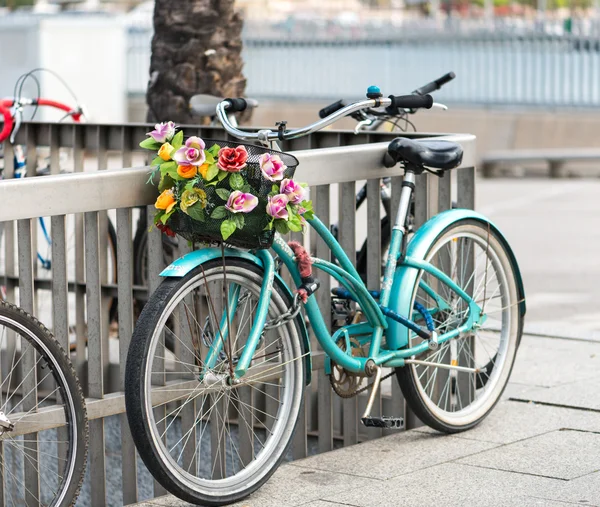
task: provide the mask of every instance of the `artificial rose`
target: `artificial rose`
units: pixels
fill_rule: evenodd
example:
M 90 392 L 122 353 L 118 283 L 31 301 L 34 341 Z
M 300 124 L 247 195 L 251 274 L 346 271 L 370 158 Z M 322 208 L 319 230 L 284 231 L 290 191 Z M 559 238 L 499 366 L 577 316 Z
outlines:
M 221 148 L 218 153 L 218 162 L 217 164 L 220 169 L 229 172 L 240 172 L 246 165 L 248 154 L 246 148 L 243 146 L 238 146 L 235 148 L 228 148 L 230 147 Z
M 167 213 L 171 211 L 176 204 L 176 200 L 172 189 L 167 189 L 160 194 L 156 201 L 155 205 L 156 209 L 163 210 Z
M 208 163 L 203 163 L 198 169 L 198 171 L 205 180 L 207 177 L 207 172 L 209 168 L 210 167 Z
M 183 178 L 188 179 L 190 179 L 196 176 L 198 170 L 196 166 L 192 165 L 178 165 L 177 170 L 178 175 Z
M 274 218 L 288 220 L 289 216 L 286 206 L 289 201 L 288 197 L 284 194 L 278 194 L 268 198 L 268 203 L 266 209 L 267 213 Z
M 173 157 L 174 160 L 180 165 L 187 166 L 191 165 L 196 166 L 200 166 L 205 163 L 206 156 L 204 152 L 205 144 L 203 140 L 198 137 L 189 137 L 186 141 L 184 146 L 177 150 Z
M 169 161 L 171 158 L 171 151 L 173 150 L 173 146 L 169 143 L 165 142 L 160 148 L 158 152 L 158 156 L 165 161 Z
M 234 213 L 242 212 L 243 213 L 248 213 L 254 209 L 258 204 L 258 198 L 250 193 L 244 193 L 238 190 L 231 192 L 231 193 L 225 206 L 228 210 Z
M 269 153 L 265 153 L 259 157 L 259 164 L 262 171 L 265 177 L 271 181 L 278 181 L 283 179 L 284 173 L 287 167 L 283 162 L 278 155 L 274 155 Z
M 156 225 L 159 230 L 160 230 L 168 236 L 175 237 L 176 235 L 174 231 L 168 226 L 159 221 Z
M 181 200 L 180 205 L 182 211 L 186 213 L 188 208 L 199 202 L 202 209 L 206 208 L 207 203 L 207 199 L 206 192 L 201 189 L 194 188 L 190 190 L 184 190 L 181 196 Z
M 175 126 L 174 122 L 170 121 L 161 123 L 155 125 L 155 130 L 152 131 L 146 134 L 152 137 L 156 142 L 160 143 L 164 143 L 172 140 L 175 134 Z
M 305 199 L 305 189 L 298 183 L 291 179 L 286 178 L 281 181 L 280 188 L 280 193 L 285 194 L 288 198 L 290 203 L 294 204 L 298 204 Z

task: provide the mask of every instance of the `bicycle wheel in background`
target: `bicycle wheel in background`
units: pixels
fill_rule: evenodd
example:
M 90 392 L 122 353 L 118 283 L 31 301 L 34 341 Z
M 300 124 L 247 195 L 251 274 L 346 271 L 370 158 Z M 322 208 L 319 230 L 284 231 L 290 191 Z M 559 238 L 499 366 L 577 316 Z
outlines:
M 263 271 L 250 262 L 227 258 L 225 271 L 221 258 L 201 265 L 182 278 L 167 278 L 147 302 L 136 325 L 128 355 L 126 374 L 126 406 L 131 432 L 140 456 L 157 481 L 173 494 L 186 501 L 206 505 L 222 505 L 240 500 L 257 489 L 271 476 L 285 456 L 292 438 L 303 399 L 305 379 L 303 346 L 298 325 L 300 316 L 263 334 L 249 368 L 238 384 L 230 385 L 227 379 L 242 352 L 254 318 L 263 279 Z M 203 371 L 209 347 L 224 327 L 220 324 L 229 292 L 231 304 L 237 300 L 237 309 L 231 311 L 231 350 L 225 345 L 214 366 Z M 268 321 L 281 315 L 291 306 L 291 300 L 276 281 L 269 307 Z M 164 347 L 168 336 L 173 336 L 174 352 Z
M 0 300 L 0 456 L 3 505 L 14 507 L 28 505 L 66 506 L 74 504 L 82 484 L 86 461 L 88 433 L 85 403 L 79 382 L 66 354 L 47 329 L 33 317 L 14 305 Z
M 466 430 L 476 425 L 488 415 L 500 398 L 511 373 L 523 328 L 523 316 L 520 311 L 516 277 L 512 261 L 501 240 L 489 225 L 473 219 L 463 219 L 452 224 L 435 239 L 426 256 L 427 260 L 441 270 L 474 299 L 481 309 L 484 316 L 472 331 L 444 343 L 436 350 L 428 350 L 415 359 L 433 363 L 481 369 L 480 373 L 445 369 L 432 365 L 409 364 L 396 370 L 398 380 L 405 397 L 411 408 L 422 422 L 440 431 L 451 433 Z M 427 309 L 433 320 L 435 330 L 439 335 L 457 328 L 468 320 L 468 306 L 451 288 L 422 270 L 418 275 L 411 308 L 418 302 Z M 442 298 L 445 304 L 433 299 L 418 282 L 424 282 Z M 409 347 L 417 345 L 423 341 L 411 332 Z M 421 314 L 413 310 L 412 317 L 424 326 Z

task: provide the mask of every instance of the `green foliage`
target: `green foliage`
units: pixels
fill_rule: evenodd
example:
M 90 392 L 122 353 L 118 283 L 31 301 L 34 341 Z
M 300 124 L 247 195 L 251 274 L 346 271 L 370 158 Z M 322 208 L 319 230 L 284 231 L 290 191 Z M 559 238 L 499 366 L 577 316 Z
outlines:
M 165 190 L 172 188 L 175 184 L 175 182 L 173 178 L 168 174 L 165 174 L 161 176 L 160 181 L 158 187 L 159 192 L 161 192 L 161 193 Z
M 175 150 L 178 150 L 183 144 L 183 131 L 179 131 L 173 138 L 171 142 L 171 144 Z
M 281 219 L 276 219 L 274 222 L 275 230 L 281 234 L 287 234 L 289 231 L 288 223 L 285 220 Z
M 226 189 L 222 188 L 217 188 L 216 191 L 217 195 L 223 200 L 226 201 L 228 200 L 230 195 L 230 191 Z
M 241 190 L 245 183 L 243 177 L 238 173 L 232 173 L 229 179 L 229 183 L 232 190 Z
M 217 165 L 213 164 L 209 166 L 209 167 L 206 174 L 206 180 L 209 181 L 213 180 L 218 173 L 219 173 L 219 169 Z
M 171 212 L 165 213 L 160 217 L 160 221 L 164 224 L 166 224 L 166 223 L 172 214 L 177 211 L 175 207 L 170 211 Z
M 225 206 L 217 206 L 213 211 L 210 217 L 213 219 L 220 219 L 225 218 L 226 214 L 226 210 Z
M 218 153 L 220 149 L 220 147 L 218 144 L 214 144 L 212 147 L 205 151 L 209 153 L 215 158 L 218 156 Z
M 224 220 L 221 225 L 220 228 L 221 234 L 224 240 L 227 240 L 233 233 L 236 229 L 236 225 L 233 221 L 229 220 Z
M 186 212 L 192 219 L 203 222 L 205 221 L 205 213 L 200 202 L 199 202 L 187 208 Z
M 245 223 L 245 218 L 243 214 L 241 213 L 231 213 L 230 218 L 235 224 L 238 229 L 242 229 L 244 227 Z
M 151 150 L 155 151 L 159 150 L 162 145 L 162 144 L 155 141 L 152 137 L 149 137 L 140 142 L 139 146 L 142 148 Z

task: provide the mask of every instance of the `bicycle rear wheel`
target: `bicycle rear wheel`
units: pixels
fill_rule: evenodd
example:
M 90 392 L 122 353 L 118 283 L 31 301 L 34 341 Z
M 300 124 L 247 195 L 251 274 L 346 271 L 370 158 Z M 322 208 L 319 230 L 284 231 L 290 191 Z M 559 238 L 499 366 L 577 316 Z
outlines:
M 12 506 L 34 505 L 57 506 L 73 505 L 79 492 L 83 479 L 86 458 L 88 433 L 85 403 L 80 386 L 71 364 L 64 351 L 47 329 L 34 318 L 16 306 L 0 300 L 0 457 L 1 471 L 0 482 L 3 505 Z
M 247 372 L 237 384 L 229 384 L 228 379 L 243 350 L 253 322 L 263 280 L 263 271 L 250 262 L 228 258 L 224 269 L 222 258 L 210 261 L 196 268 L 183 278 L 167 278 L 145 305 L 133 335 L 128 357 L 126 373 L 126 401 L 128 420 L 137 449 L 150 472 L 167 490 L 186 501 L 208 505 L 221 505 L 240 500 L 261 486 L 276 469 L 285 456 L 293 435 L 302 403 L 305 377 L 303 351 L 298 317 L 263 334 Z M 226 326 L 220 319 L 235 301 L 236 306 L 230 316 L 232 335 L 217 358 L 214 366 L 205 368 L 210 346 Z M 279 283 L 275 282 L 267 319 L 273 319 L 286 311 L 292 302 Z M 164 346 L 170 339 L 173 344 L 172 349 Z
M 465 219 L 452 224 L 433 242 L 426 257 L 428 261 L 442 271 L 474 299 L 481 309 L 483 316 L 472 330 L 440 345 L 437 350 L 430 350 L 414 358 L 429 364 L 409 364 L 396 370 L 398 380 L 405 397 L 411 408 L 422 422 L 440 431 L 451 433 L 466 430 L 476 425 L 489 414 L 501 396 L 510 376 L 523 328 L 523 316 L 520 312 L 516 276 L 511 259 L 499 237 L 490 226 L 477 220 Z M 440 335 L 462 326 L 470 316 L 468 306 L 452 288 L 422 270 L 418 275 L 411 305 L 413 311 L 412 318 L 417 322 L 422 315 L 414 310 L 415 304 L 421 304 L 431 316 L 436 333 Z M 423 340 L 411 332 L 409 339 L 409 347 L 417 346 Z M 481 370 L 477 372 L 444 368 L 444 366 L 455 366 Z M 425 326 L 422 318 L 418 324 Z M 437 294 L 433 297 L 431 289 Z

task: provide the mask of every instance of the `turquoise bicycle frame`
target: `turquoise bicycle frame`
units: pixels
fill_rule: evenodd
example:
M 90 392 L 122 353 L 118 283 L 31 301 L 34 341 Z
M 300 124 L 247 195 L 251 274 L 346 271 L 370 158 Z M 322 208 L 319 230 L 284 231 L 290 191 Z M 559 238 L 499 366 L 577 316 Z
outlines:
M 410 327 L 417 326 L 405 317 L 411 314 L 410 306 L 419 271 L 423 269 L 448 286 L 468 304 L 469 312 L 467 321 L 457 328 L 437 337 L 437 342 L 441 344 L 468 331 L 485 318 L 476 302 L 444 273 L 426 261 L 425 256 L 438 235 L 454 222 L 467 218 L 483 222 L 496 232 L 509 253 L 517 281 L 519 296 L 519 312 L 524 315 L 525 309 L 523 284 L 517 263 L 508 244 L 495 225 L 481 215 L 471 210 L 449 210 L 433 217 L 415 233 L 398 264 L 404 232 L 403 228 L 395 227 L 392 233 L 390 248 L 381 291 L 378 302 L 365 286 L 356 270 L 338 242 L 318 218 L 309 220 L 309 224 L 329 247 L 338 264 L 314 258 L 312 266 L 335 278 L 350 294 L 352 299 L 358 302 L 368 321 L 343 327 L 331 335 L 328 330 L 314 295 L 310 296 L 304 307 L 316 337 L 327 355 L 326 366 L 328 374 L 330 360 L 351 372 L 363 373 L 368 360 L 382 367 L 400 367 L 405 365 L 404 360 L 427 350 L 429 344 L 425 341 L 408 348 Z M 289 289 L 275 271 L 273 257 L 269 251 L 263 250 L 253 253 L 226 248 L 224 256 L 244 259 L 260 267 L 265 272 L 255 319 L 243 352 L 236 365 L 234 374 L 237 379 L 245 374 L 262 335 L 275 279 L 291 295 Z M 208 248 L 192 252 L 176 260 L 160 274 L 164 277 L 182 277 L 204 262 L 221 256 L 221 249 Z M 277 235 L 272 248 L 288 269 L 297 288 L 301 286 L 301 279 L 292 251 L 281 236 Z M 222 315 L 220 336 L 212 342 L 205 367 L 213 367 L 228 335 L 227 315 Z M 354 357 L 340 348 L 337 343 L 342 337 L 348 344 L 351 336 L 361 344 L 369 344 L 368 357 Z M 304 323 L 299 320 L 306 359 L 307 384 L 310 380 L 310 344 Z M 229 310 L 231 316 L 235 313 L 239 289 L 233 284 L 229 290 Z M 439 305 L 449 304 L 422 283 L 423 289 L 435 295 Z M 385 335 L 385 348 L 382 342 Z

